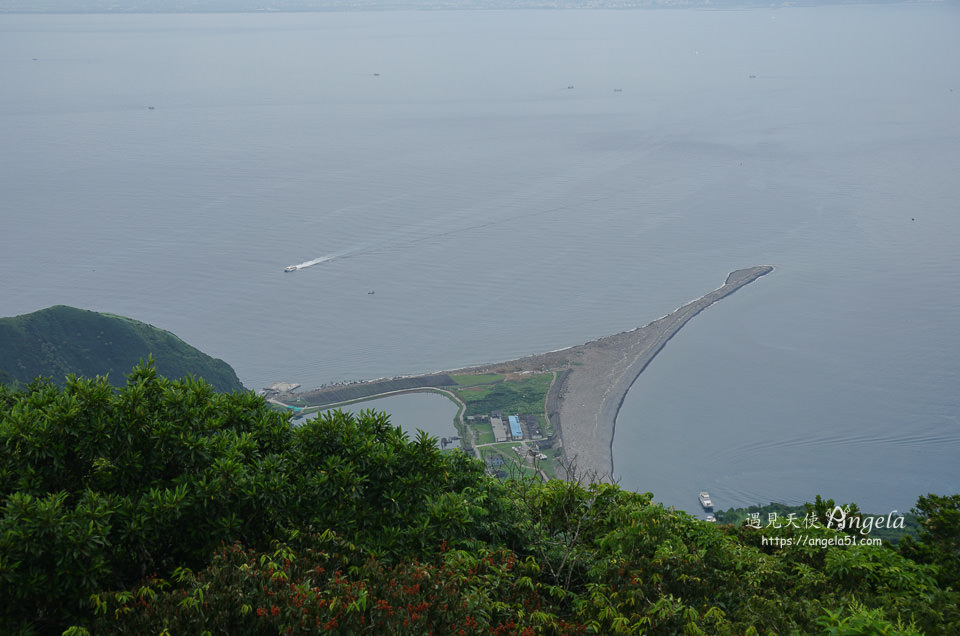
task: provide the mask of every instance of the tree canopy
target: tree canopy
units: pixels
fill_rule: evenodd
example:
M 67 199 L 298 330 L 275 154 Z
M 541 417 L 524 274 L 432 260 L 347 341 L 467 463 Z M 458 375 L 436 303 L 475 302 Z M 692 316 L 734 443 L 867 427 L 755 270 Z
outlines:
M 69 378 L 63 387 L 40 381 L 18 390 L 0 388 L 0 599 L 0 633 L 208 633 L 219 634 L 344 633 L 583 634 L 587 633 L 724 634 L 769 633 L 897 634 L 960 633 L 960 597 L 956 590 L 958 497 L 921 496 L 917 511 L 926 531 L 900 549 L 860 543 L 830 528 L 763 528 L 710 524 L 652 502 L 652 496 L 585 479 L 578 481 L 497 480 L 484 474 L 483 464 L 459 452 L 442 453 L 425 433 L 411 439 L 379 412 L 331 413 L 298 427 L 253 393 L 218 394 L 202 379 L 167 380 L 149 364 L 136 367 L 119 390 L 100 378 Z

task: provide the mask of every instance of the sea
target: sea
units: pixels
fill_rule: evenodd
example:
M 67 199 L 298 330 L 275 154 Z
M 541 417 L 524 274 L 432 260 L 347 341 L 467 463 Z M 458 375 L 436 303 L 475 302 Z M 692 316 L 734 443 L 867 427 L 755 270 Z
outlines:
M 0 316 L 15 316 L 59 304 L 125 315 L 173 332 L 188 343 L 231 364 L 250 390 L 283 380 L 305 387 L 458 368 L 559 349 L 643 325 L 720 286 L 730 270 L 771 264 L 776 270 L 698 315 L 673 338 L 633 386 L 620 411 L 612 450 L 615 477 L 624 488 L 652 492 L 665 505 L 698 512 L 697 491 L 709 490 L 718 509 L 776 502 L 799 504 L 820 494 L 877 513 L 909 510 L 919 495 L 960 493 L 960 4 L 945 2 L 734 10 L 437 10 L 222 14 L 0 15 Z M 452 418 L 456 410 L 431 407 L 413 411 L 410 421 Z

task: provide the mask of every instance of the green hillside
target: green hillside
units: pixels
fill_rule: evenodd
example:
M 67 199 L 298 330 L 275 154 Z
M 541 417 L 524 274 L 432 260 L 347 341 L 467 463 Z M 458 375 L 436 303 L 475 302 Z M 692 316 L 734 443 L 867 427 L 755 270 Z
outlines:
M 61 385 L 68 374 L 90 377 L 106 374 L 113 385 L 118 386 L 125 384 L 125 374 L 141 360 L 153 355 L 157 371 L 166 377 L 178 378 L 190 375 L 203 378 L 218 391 L 230 392 L 245 389 L 233 370 L 226 362 L 211 357 L 184 342 L 172 333 L 126 317 L 63 306 L 54 307 L 11 318 L 0 318 L 0 384 L 28 383 L 38 377 L 48 377 Z

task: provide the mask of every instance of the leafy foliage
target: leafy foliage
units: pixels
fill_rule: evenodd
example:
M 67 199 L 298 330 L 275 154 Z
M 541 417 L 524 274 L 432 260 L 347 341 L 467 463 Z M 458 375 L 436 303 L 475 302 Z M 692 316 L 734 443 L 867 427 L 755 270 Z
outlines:
M 0 633 L 181 633 L 266 634 L 296 633 L 497 634 L 727 634 L 792 633 L 871 634 L 960 634 L 960 600 L 955 577 L 957 497 L 923 496 L 917 506 L 925 532 L 897 552 L 827 528 L 764 527 L 710 524 L 652 503 L 652 497 L 574 474 L 567 482 L 520 478 L 503 483 L 484 475 L 482 463 L 458 453 L 442 454 L 426 434 L 411 440 L 381 413 L 329 414 L 298 428 L 254 394 L 218 394 L 202 380 L 168 381 L 149 364 L 136 368 L 119 391 L 101 379 L 69 378 L 64 388 L 38 381 L 18 392 L 0 388 L 0 599 Z M 820 499 L 809 507 L 813 513 L 833 502 Z
M 6 608 L 0 628 L 26 621 L 41 627 L 88 614 L 90 595 L 98 590 L 123 587 L 153 573 L 170 573 L 175 567 L 204 567 L 219 544 L 239 541 L 258 549 L 299 529 L 333 529 L 375 553 L 406 557 L 447 537 L 459 537 L 464 545 L 501 538 L 504 527 L 490 521 L 493 514 L 509 519 L 504 500 L 492 495 L 501 486 L 483 478 L 482 467 L 461 455 L 442 455 L 425 434 L 412 442 L 382 414 L 368 413 L 358 419 L 336 411 L 298 429 L 252 393 L 218 394 L 202 380 L 167 381 L 149 365 L 136 368 L 123 389 L 116 391 L 103 379 L 69 378 L 64 388 L 38 382 L 22 393 L 3 392 L 0 453 L 0 597 L 17 601 Z
M 902 542 L 901 548 L 902 553 L 922 563 L 936 564 L 942 584 L 960 587 L 960 494 L 945 496 L 929 494 L 919 497 L 917 505 L 913 512 L 918 517 L 921 527 L 919 537 L 915 540 L 909 537 Z
M 563 634 L 585 633 L 583 627 L 557 618 L 544 610 L 549 604 L 531 577 L 537 575 L 534 562 L 522 562 L 507 550 L 462 551 L 441 544 L 432 563 L 411 560 L 391 565 L 368 555 L 329 532 L 299 538 L 298 547 L 279 545 L 270 552 L 258 553 L 234 545 L 220 549 L 209 568 L 197 574 L 187 571 L 178 572 L 177 587 L 153 579 L 134 591 L 96 598 L 100 617 L 94 624 L 95 632 L 126 633 L 200 633 L 206 630 L 216 633 L 284 634 L 359 633 L 420 635 L 430 633 L 469 634 L 474 635 L 553 632 Z
M 607 484 L 587 488 L 552 484 L 545 493 L 535 484 L 521 496 L 533 498 L 525 505 L 541 508 L 543 525 L 532 530 L 524 546 L 452 549 L 445 542 L 413 559 L 395 560 L 373 556 L 331 532 L 297 536 L 266 551 L 245 550 L 239 545 L 222 548 L 208 568 L 198 572 L 180 571 L 173 581 L 153 579 L 128 591 L 96 596 L 99 619 L 91 625 L 94 633 L 201 633 L 291 633 L 610 634 L 719 634 L 796 633 L 871 634 L 955 633 L 957 596 L 936 588 L 928 568 L 908 561 L 885 547 L 767 550 L 750 545 L 759 538 L 753 531 L 705 524 L 685 514 L 651 504 L 649 494 L 637 495 Z M 563 539 L 563 515 L 572 510 L 581 530 L 574 541 Z M 837 538 L 840 533 L 821 529 L 819 536 Z

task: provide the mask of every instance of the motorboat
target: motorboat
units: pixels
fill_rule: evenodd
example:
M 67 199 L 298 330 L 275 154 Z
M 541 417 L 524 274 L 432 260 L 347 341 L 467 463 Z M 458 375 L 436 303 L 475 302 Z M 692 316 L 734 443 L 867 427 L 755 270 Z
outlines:
M 284 272 L 292 272 L 297 271 L 298 267 L 296 265 L 292 265 L 284 268 Z
M 713 506 L 712 501 L 708 492 L 702 490 L 698 496 L 700 503 L 703 508 L 708 511 L 712 510 Z

